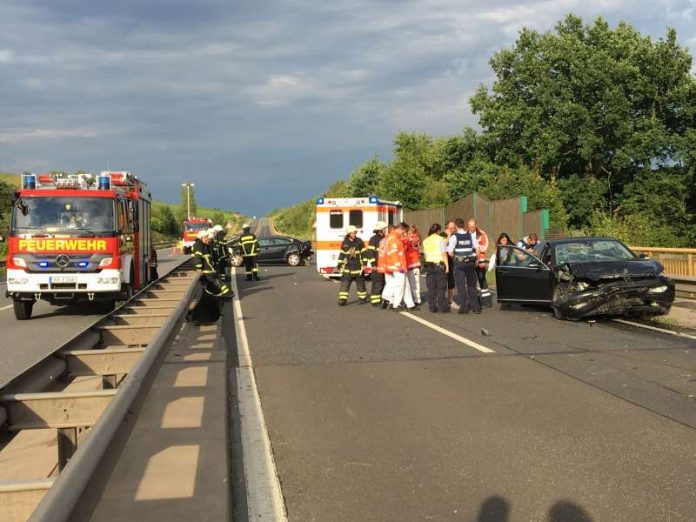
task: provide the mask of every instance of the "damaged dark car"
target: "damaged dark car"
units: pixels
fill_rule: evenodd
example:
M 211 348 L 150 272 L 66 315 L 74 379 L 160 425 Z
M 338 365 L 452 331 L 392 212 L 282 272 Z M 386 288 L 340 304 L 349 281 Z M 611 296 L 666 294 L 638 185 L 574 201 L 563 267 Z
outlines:
M 675 297 L 675 284 L 664 272 L 664 268 L 659 262 L 634 253 L 620 241 L 610 238 L 570 238 L 542 242 L 532 251 L 527 251 L 515 246 L 499 246 L 496 258 L 495 276 L 498 302 L 550 305 L 556 317 L 572 320 L 601 316 L 638 315 L 663 315 L 668 313 Z

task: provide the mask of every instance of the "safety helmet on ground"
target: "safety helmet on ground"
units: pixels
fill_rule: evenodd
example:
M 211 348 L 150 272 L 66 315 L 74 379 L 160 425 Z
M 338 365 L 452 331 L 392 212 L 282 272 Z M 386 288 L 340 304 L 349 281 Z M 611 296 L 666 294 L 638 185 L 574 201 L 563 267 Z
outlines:
M 380 231 L 388 227 L 387 223 L 383 221 L 377 221 L 373 229 L 375 231 Z
M 347 227 L 347 234 L 356 233 L 358 232 L 357 226 L 351 225 Z

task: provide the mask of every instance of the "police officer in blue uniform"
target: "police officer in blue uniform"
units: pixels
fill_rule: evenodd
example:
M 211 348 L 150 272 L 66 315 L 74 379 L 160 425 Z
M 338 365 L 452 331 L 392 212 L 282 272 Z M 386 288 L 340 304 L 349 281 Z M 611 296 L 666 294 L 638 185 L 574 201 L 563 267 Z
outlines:
M 481 307 L 477 292 L 477 278 L 475 269 L 477 262 L 476 250 L 477 246 L 476 233 L 471 233 L 465 229 L 465 223 L 462 218 L 458 218 L 454 221 L 457 228 L 455 233 L 450 236 L 446 252 L 452 256 L 454 277 L 460 309 L 458 313 L 468 313 L 472 311 L 476 314 L 481 314 Z

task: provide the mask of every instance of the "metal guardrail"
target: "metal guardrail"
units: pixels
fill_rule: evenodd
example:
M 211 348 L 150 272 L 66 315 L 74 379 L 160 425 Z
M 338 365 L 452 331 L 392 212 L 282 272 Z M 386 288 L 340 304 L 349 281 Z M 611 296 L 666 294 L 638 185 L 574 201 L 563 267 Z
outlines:
M 87 328 L 36 365 L 4 387 L 0 399 L 0 420 L 21 430 L 24 423 L 28 429 L 37 428 L 42 423 L 58 429 L 58 464 L 61 471 L 56 479 L 0 482 L 0 498 L 21 502 L 19 498 L 36 506 L 29 521 L 62 521 L 80 517 L 92 509 L 101 475 L 109 469 L 109 450 L 113 444 L 117 447 L 119 438 L 127 436 L 134 420 L 133 411 L 146 394 L 165 347 L 173 335 L 197 289 L 198 276 L 185 268 L 186 260 L 134 296 L 130 301 Z M 88 392 L 44 392 L 62 374 L 69 375 L 102 375 L 104 391 Z M 86 437 L 79 437 L 80 416 L 88 415 L 86 410 L 75 410 L 76 418 L 69 413 L 85 401 L 92 401 L 94 410 L 104 409 L 91 425 Z M 74 402 L 63 409 L 52 407 L 38 411 L 29 421 L 22 414 L 21 401 L 42 401 L 58 406 L 63 399 L 61 393 Z M 147 340 L 138 338 L 140 328 L 147 334 Z M 118 374 L 126 375 L 118 385 Z M 5 511 L 13 507 L 3 501 Z M 55 418 L 52 409 L 62 416 Z M 94 364 L 104 369 L 96 371 Z
M 689 299 L 696 299 L 696 277 L 680 276 L 671 278 L 674 280 L 676 287 L 676 296 Z

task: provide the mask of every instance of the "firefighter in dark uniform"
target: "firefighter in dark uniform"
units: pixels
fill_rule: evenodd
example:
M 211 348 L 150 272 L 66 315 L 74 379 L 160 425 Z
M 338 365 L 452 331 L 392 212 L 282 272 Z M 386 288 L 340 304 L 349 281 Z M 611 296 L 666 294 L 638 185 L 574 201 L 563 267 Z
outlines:
M 246 271 L 246 280 L 249 281 L 254 280 L 259 281 L 258 268 L 257 257 L 259 253 L 259 246 L 258 241 L 255 235 L 250 232 L 250 225 L 246 224 L 243 227 L 243 233 L 239 240 Z
M 382 221 L 378 221 L 375 225 L 374 234 L 370 239 L 368 243 L 365 259 L 371 268 L 370 276 L 371 280 L 371 284 L 370 301 L 372 305 L 377 306 L 381 305 L 381 295 L 383 291 L 385 283 L 385 274 L 377 270 L 379 255 L 379 248 L 380 242 L 384 239 L 387 228 L 387 224 Z
M 203 291 L 198 301 L 194 307 L 187 315 L 187 319 L 197 324 L 204 323 L 211 323 L 217 321 L 221 314 L 224 299 L 231 298 L 233 294 L 225 282 L 221 281 L 217 274 L 213 262 L 214 257 L 212 231 L 206 230 L 199 233 L 197 239 L 192 248 L 192 256 L 195 261 L 195 268 L 201 275 L 200 281 L 203 287 Z
M 477 314 L 481 313 L 481 306 L 478 298 L 476 269 L 477 261 L 477 256 L 476 252 L 477 244 L 476 234 L 466 230 L 464 221 L 460 217 L 454 221 L 457 228 L 455 233 L 450 236 L 446 251 L 453 257 L 453 266 L 456 289 L 460 308 L 459 313 L 468 313 L 472 311 Z
M 227 269 L 229 265 L 229 257 L 227 247 L 225 240 L 225 231 L 221 225 L 215 225 L 212 229 L 214 232 L 214 265 L 218 275 L 222 281 L 227 281 Z
M 357 228 L 352 225 L 348 227 L 347 234 L 342 243 L 338 261 L 338 268 L 342 276 L 338 305 L 345 306 L 347 302 L 351 283 L 355 280 L 357 287 L 357 293 L 360 304 L 367 304 L 367 294 L 363 272 L 365 264 L 365 255 L 367 250 L 362 239 L 357 236 Z

